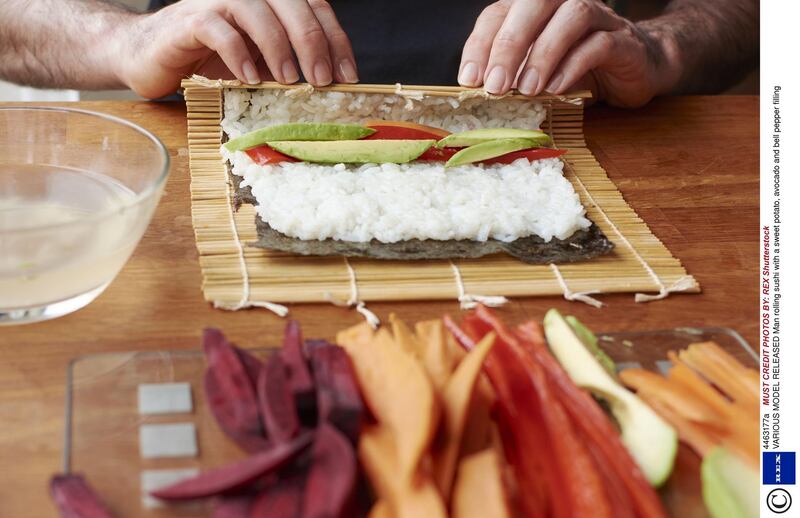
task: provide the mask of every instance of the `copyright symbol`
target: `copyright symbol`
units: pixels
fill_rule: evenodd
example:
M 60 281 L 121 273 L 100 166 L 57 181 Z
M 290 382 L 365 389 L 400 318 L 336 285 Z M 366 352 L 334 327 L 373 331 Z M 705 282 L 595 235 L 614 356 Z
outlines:
M 790 493 L 784 489 L 780 488 L 776 488 L 769 493 L 766 499 L 767 507 L 773 512 L 777 514 L 785 513 L 791 507 L 792 501 Z

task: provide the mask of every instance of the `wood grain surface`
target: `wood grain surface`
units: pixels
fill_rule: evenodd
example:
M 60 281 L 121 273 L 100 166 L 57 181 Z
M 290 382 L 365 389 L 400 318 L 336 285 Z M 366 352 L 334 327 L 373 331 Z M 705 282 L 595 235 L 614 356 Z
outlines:
M 589 146 L 630 204 L 704 288 L 700 295 L 674 295 L 662 301 L 635 305 L 632 295 L 602 296 L 608 306 L 598 309 L 558 298 L 518 299 L 500 311 L 510 321 L 542 317 L 545 310 L 554 306 L 579 317 L 594 329 L 608 331 L 693 326 L 729 326 L 754 345 L 757 339 L 758 253 L 758 97 L 665 97 L 636 112 L 593 106 L 586 111 L 586 135 Z M 55 321 L 0 330 L 0 517 L 54 516 L 55 512 L 46 495 L 48 477 L 61 468 L 64 425 L 64 391 L 68 362 L 79 355 L 115 351 L 197 348 L 202 327 L 219 326 L 237 343 L 251 348 L 275 343 L 284 322 L 265 310 L 249 310 L 232 313 L 215 310 L 203 301 L 189 209 L 189 178 L 184 107 L 178 103 L 116 102 L 82 102 L 79 107 L 121 116 L 152 130 L 169 147 L 173 163 L 165 194 L 146 234 L 131 260 L 108 290 L 86 309 Z M 327 305 L 292 305 L 292 316 L 300 320 L 307 335 L 331 338 L 339 328 L 361 321 L 354 311 Z M 370 308 L 383 318 L 392 311 L 411 321 L 460 311 L 455 302 L 370 303 Z

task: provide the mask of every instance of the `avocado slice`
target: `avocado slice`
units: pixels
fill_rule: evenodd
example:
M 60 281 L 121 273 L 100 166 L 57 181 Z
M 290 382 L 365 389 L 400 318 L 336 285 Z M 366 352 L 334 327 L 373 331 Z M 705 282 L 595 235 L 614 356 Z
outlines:
M 568 322 L 554 308 L 545 315 L 544 327 L 547 340 L 553 353 L 575 383 L 602 398 L 608 403 L 612 413 L 620 426 L 622 441 L 652 486 L 659 486 L 666 481 L 672 470 L 678 447 L 678 440 L 676 431 L 639 398 L 616 381 L 594 356 Z
M 714 518 L 755 518 L 759 516 L 759 477 L 757 471 L 750 466 L 739 457 L 722 447 L 717 447 L 708 454 L 703 460 L 701 466 L 702 493 L 704 502 L 709 513 Z
M 288 141 L 268 142 L 269 146 L 286 155 L 308 162 L 331 164 L 344 163 L 407 163 L 417 158 L 435 144 L 435 140 L 375 140 L 305 141 Z
M 592 354 L 598 362 L 612 377 L 616 377 L 617 368 L 613 360 L 598 345 L 598 340 L 595 334 L 583 324 L 574 316 L 569 315 L 564 318 L 569 324 L 575 333 L 584 345 Z
M 316 141 L 353 140 L 362 138 L 373 134 L 376 130 L 355 124 L 313 123 L 288 123 L 263 128 L 253 131 L 231 140 L 223 145 L 229 151 L 243 150 L 264 144 L 270 141 Z
M 511 152 L 532 148 L 538 146 L 533 140 L 518 138 L 492 140 L 479 143 L 461 150 L 456 153 L 446 162 L 445 167 L 453 167 L 481 161 L 504 155 Z
M 517 139 L 522 138 L 534 141 L 534 146 L 544 146 L 551 143 L 550 137 L 545 133 L 539 130 L 530 130 L 507 128 L 484 128 L 451 134 L 437 142 L 437 147 L 465 147 L 493 140 L 504 139 Z

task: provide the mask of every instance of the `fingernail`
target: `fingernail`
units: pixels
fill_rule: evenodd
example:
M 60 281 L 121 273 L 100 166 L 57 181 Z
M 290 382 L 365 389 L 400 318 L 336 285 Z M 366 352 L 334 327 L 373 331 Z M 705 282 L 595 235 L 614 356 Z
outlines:
M 523 74 L 519 82 L 518 90 L 525 95 L 535 95 L 539 80 L 539 72 L 534 68 L 528 68 Z
M 459 75 L 459 83 L 465 86 L 478 86 L 478 68 L 476 64 L 472 62 L 467 62 L 462 69 Z
M 485 90 L 494 94 L 501 94 L 505 92 L 506 74 L 505 69 L 500 66 L 495 66 L 489 74 L 485 84 Z
M 257 84 L 261 82 L 259 75 L 254 65 L 250 61 L 246 61 L 242 66 L 242 69 L 245 77 L 248 83 L 252 85 Z
M 339 64 L 339 69 L 342 76 L 346 82 L 350 83 L 354 83 L 358 82 L 358 77 L 356 69 L 352 61 L 348 59 L 342 59 Z
M 293 83 L 299 80 L 299 74 L 295 65 L 293 61 L 287 60 L 281 65 L 281 70 L 283 77 L 285 83 Z
M 560 88 L 563 81 L 563 73 L 559 73 L 554 75 L 551 79 L 547 85 L 546 90 L 552 93 L 558 93 L 559 88 Z
M 325 61 L 320 60 L 314 65 L 313 72 L 315 83 L 318 85 L 326 85 L 330 84 L 332 80 L 331 75 L 331 70 L 329 64 Z

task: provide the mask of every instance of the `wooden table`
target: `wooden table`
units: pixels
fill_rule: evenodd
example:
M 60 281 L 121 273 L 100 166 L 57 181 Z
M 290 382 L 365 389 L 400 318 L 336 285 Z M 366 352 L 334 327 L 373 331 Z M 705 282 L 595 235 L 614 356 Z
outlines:
M 758 248 L 758 97 L 690 97 L 661 99 L 636 112 L 597 107 L 588 109 L 585 131 L 589 146 L 636 211 L 703 287 L 702 295 L 674 295 L 664 301 L 635 305 L 632 294 L 600 297 L 608 305 L 600 310 L 554 297 L 515 301 L 501 312 L 509 319 L 541 318 L 547 308 L 554 306 L 577 316 L 596 330 L 652 329 L 685 326 L 728 326 L 741 333 L 750 344 L 757 344 Z M 53 515 L 53 509 L 45 493 L 49 476 L 62 468 L 65 373 L 69 360 L 79 355 L 115 351 L 197 348 L 203 326 L 220 326 L 236 342 L 247 347 L 274 343 L 285 322 L 264 310 L 250 310 L 233 313 L 214 310 L 203 300 L 189 208 L 189 178 L 184 107 L 180 104 L 117 102 L 79 103 L 80 107 L 121 116 L 152 130 L 169 148 L 173 163 L 165 194 L 150 227 L 131 260 L 108 290 L 86 309 L 54 321 L 21 327 L 0 327 L 0 467 L 0 515 L 20 517 Z M 292 306 L 292 315 L 301 321 L 307 336 L 332 337 L 338 328 L 361 321 L 354 311 L 327 305 Z M 411 321 L 459 311 L 455 301 L 422 303 L 370 303 L 370 308 L 384 318 L 391 310 Z

